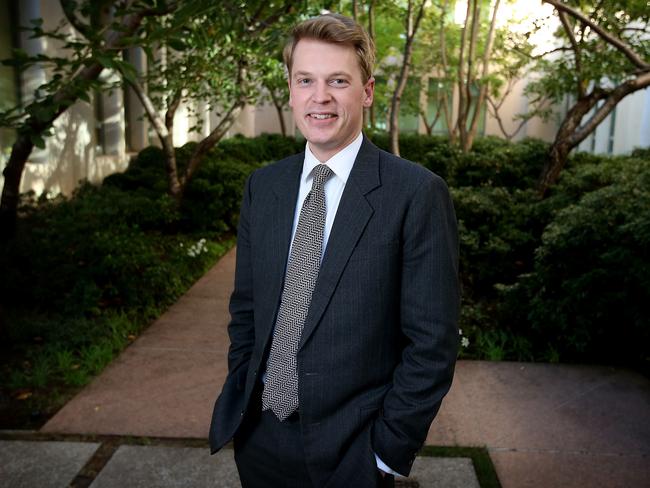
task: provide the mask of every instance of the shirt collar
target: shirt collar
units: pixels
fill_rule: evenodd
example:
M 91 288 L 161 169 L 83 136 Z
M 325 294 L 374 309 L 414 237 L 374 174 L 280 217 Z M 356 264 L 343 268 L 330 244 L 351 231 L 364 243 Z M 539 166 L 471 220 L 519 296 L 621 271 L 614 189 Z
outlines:
M 342 180 L 344 184 L 346 183 L 363 141 L 363 136 L 361 131 L 358 136 L 348 145 L 325 162 L 335 175 Z M 312 171 L 320 162 L 311 151 L 309 147 L 309 143 L 306 144 L 302 175 L 304 183 L 312 179 Z

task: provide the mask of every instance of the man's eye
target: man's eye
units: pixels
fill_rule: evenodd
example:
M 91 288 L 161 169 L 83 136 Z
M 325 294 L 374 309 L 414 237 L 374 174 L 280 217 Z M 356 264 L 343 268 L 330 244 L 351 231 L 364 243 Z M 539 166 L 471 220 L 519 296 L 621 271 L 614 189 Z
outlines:
M 343 79 L 333 79 L 331 82 L 333 85 L 338 86 L 347 84 L 347 80 Z
M 298 79 L 297 82 L 300 85 L 305 85 L 309 84 L 311 80 L 306 78 L 304 79 Z

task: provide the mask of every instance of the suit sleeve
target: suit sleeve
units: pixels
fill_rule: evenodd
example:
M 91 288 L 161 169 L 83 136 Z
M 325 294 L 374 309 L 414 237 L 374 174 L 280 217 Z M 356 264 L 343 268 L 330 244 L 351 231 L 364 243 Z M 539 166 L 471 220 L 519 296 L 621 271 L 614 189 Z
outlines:
M 394 372 L 392 387 L 384 398 L 382 413 L 373 424 L 373 447 L 378 456 L 395 471 L 408 475 L 416 455 L 423 444 L 431 424 L 440 407 L 442 399 L 450 388 L 459 344 L 458 326 L 459 302 L 457 222 L 448 189 L 443 180 L 428 172 L 424 180 L 416 190 L 406 213 L 402 229 L 402 271 L 400 297 L 400 327 L 406 342 L 400 361 Z
M 230 299 L 229 310 L 232 317 L 228 327 L 228 332 L 231 343 L 228 354 L 228 360 L 229 376 L 236 375 L 238 389 L 244 390 L 246 375 L 254 343 L 254 318 L 250 234 L 250 209 L 252 197 L 251 192 L 252 182 L 254 175 L 250 175 L 246 183 L 241 206 L 238 228 L 236 264 L 234 290 Z

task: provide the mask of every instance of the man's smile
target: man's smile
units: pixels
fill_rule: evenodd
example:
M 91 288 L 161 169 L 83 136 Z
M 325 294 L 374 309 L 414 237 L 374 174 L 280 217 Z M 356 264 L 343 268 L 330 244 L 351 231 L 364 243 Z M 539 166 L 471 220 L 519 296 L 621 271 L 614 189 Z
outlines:
M 307 116 L 313 119 L 320 120 L 324 120 L 338 117 L 336 114 L 332 113 L 311 113 Z

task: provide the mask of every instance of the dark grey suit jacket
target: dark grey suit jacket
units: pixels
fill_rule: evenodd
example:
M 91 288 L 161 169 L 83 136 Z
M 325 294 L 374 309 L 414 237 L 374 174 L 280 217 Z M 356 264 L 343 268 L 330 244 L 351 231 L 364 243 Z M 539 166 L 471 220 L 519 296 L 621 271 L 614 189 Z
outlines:
M 443 180 L 424 168 L 380 150 L 365 137 L 339 204 L 301 338 L 298 354 L 300 420 L 307 465 L 316 486 L 372 486 L 376 479 L 374 452 L 390 467 L 406 476 L 451 383 L 458 346 L 459 286 L 457 276 L 458 248 L 456 219 L 449 193 Z M 233 437 L 239 426 L 267 356 L 282 289 L 304 156 L 304 152 L 255 171 L 246 184 L 239 223 L 235 285 L 231 300 L 229 373 L 215 406 L 210 431 L 210 443 L 213 454 Z

